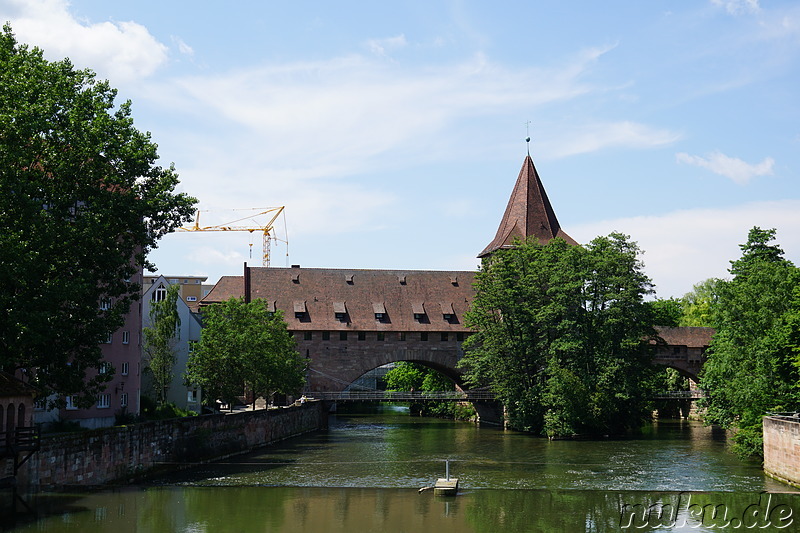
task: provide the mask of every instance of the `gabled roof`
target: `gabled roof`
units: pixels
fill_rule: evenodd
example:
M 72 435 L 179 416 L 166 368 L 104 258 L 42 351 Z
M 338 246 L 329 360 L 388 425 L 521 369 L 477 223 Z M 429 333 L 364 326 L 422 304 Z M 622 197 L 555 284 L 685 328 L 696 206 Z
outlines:
M 557 237 L 561 237 L 571 245 L 579 244 L 562 230 L 539 177 L 530 155 L 528 155 L 524 162 L 494 240 L 477 256 L 484 257 L 499 249 L 512 247 L 514 241 L 518 239 L 524 241 L 534 236 L 540 244 L 544 244 Z
M 291 331 L 402 331 L 467 332 L 463 320 L 474 296 L 473 284 L 475 273 L 467 271 L 439 271 L 344 269 L 314 268 L 247 267 L 250 276 L 251 298 L 275 302 L 276 309 L 281 309 Z M 244 295 L 245 282 L 243 276 L 227 276 L 221 278 L 218 284 L 203 300 L 203 306 Z M 345 317 L 336 317 L 337 313 L 346 313 Z M 444 314 L 453 315 L 448 321 Z M 415 318 L 415 313 L 426 316 Z M 375 314 L 383 315 L 379 321 Z M 302 313 L 302 318 L 294 313 Z

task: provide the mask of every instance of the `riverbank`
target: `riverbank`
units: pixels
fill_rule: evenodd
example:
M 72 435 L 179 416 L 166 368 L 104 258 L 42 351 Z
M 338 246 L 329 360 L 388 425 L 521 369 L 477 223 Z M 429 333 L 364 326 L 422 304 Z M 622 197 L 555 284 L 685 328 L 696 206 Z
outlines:
M 328 415 L 323 401 L 315 401 L 288 407 L 231 413 L 221 413 L 93 430 L 84 432 L 42 436 L 40 450 L 22 465 L 17 475 L 18 487 L 28 492 L 94 487 L 119 483 L 128 483 L 151 476 L 184 469 L 193 465 L 242 454 L 285 439 L 327 428 Z

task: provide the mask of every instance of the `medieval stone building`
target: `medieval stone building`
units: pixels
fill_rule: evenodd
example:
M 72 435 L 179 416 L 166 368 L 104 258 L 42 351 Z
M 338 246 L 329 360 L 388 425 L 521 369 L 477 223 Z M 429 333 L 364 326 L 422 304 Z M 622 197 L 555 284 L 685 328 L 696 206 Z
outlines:
M 461 343 L 472 332 L 464 325 L 464 317 L 474 296 L 475 271 L 367 270 L 351 269 L 302 268 L 298 265 L 288 268 L 249 267 L 245 264 L 243 276 L 224 276 L 200 304 L 207 305 L 236 297 L 246 300 L 264 299 L 271 310 L 281 310 L 289 330 L 295 337 L 300 354 L 309 359 L 308 390 L 316 392 L 343 390 L 365 373 L 388 363 L 399 361 L 415 361 L 436 369 L 460 384 L 460 375 L 455 366 L 463 354 Z M 542 245 L 557 237 L 574 245 L 578 245 L 561 227 L 531 158 L 526 156 L 495 237 L 478 257 L 485 258 L 495 251 L 512 247 L 516 241 L 535 239 Z M 694 379 L 709 338 L 708 334 L 693 337 L 689 328 L 670 328 L 668 345 L 660 346 L 658 363 L 677 368 Z

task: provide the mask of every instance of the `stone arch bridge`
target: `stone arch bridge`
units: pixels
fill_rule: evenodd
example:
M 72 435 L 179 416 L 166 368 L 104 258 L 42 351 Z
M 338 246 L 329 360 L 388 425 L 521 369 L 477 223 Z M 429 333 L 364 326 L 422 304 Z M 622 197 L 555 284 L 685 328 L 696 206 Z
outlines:
M 332 393 L 341 392 L 367 372 L 389 363 L 404 361 L 419 363 L 441 373 L 453 381 L 459 389 L 463 389 L 463 378 L 456 365 L 463 355 L 460 342 L 436 341 L 411 341 L 393 342 L 384 336 L 384 340 L 378 344 L 371 342 L 325 346 L 309 352 L 310 366 L 308 378 L 308 391 L 312 393 L 319 392 Z M 668 328 L 659 326 L 658 332 L 662 341 L 657 344 L 652 364 L 674 368 L 682 375 L 696 382 L 705 359 L 705 352 L 715 331 L 711 328 L 687 327 Z

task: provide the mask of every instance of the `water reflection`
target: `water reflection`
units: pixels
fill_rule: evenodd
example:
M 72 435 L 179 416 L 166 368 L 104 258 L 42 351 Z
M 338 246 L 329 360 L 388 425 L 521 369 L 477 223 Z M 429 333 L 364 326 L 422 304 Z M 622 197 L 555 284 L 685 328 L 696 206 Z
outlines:
M 800 502 L 797 494 L 774 494 L 768 504 L 759 493 L 669 493 L 562 490 L 490 490 L 470 491 L 455 498 L 442 498 L 408 489 L 262 487 L 214 488 L 190 487 L 153 487 L 141 490 L 133 489 L 82 496 L 80 506 L 65 504 L 70 496 L 50 501 L 49 516 L 19 526 L 12 531 L 104 532 L 111 533 L 141 532 L 146 533 L 180 532 L 237 533 L 250 531 L 279 532 L 379 532 L 422 531 L 476 533 L 504 531 L 619 531 L 623 525 L 641 531 L 718 531 L 722 525 L 745 519 L 742 527 L 789 524 L 789 531 L 794 531 L 792 520 Z M 690 506 L 706 510 L 706 516 L 690 512 Z M 676 506 L 674 515 L 669 505 Z M 712 508 L 718 511 L 712 518 Z

